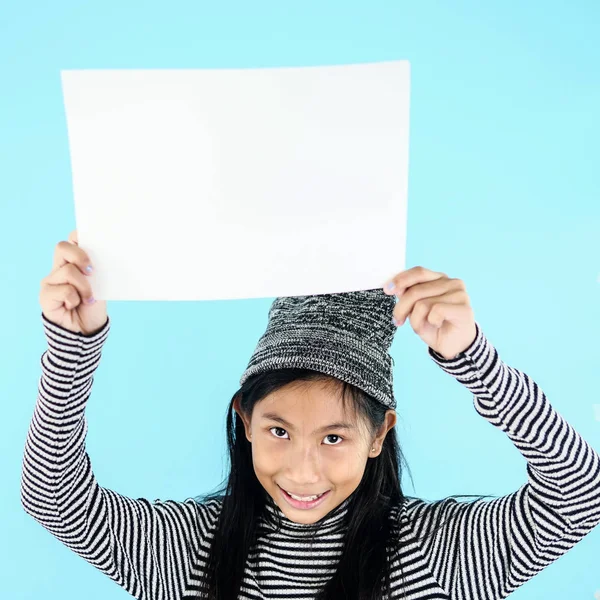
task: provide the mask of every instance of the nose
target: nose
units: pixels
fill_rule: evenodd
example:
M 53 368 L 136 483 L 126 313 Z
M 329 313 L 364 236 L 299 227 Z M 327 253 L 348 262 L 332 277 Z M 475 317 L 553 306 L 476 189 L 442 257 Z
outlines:
M 289 481 L 294 483 L 298 488 L 303 487 L 308 487 L 317 483 L 320 481 L 320 455 L 317 447 L 310 443 L 298 444 L 297 447 L 290 449 L 287 462 L 287 474 Z

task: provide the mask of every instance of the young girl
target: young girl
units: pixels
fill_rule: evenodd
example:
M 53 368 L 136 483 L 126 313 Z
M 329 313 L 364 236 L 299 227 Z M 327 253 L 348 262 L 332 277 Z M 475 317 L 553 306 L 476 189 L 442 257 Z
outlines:
M 97 484 L 85 446 L 87 423 L 84 412 L 110 325 L 105 302 L 88 302 L 93 293 L 86 275 L 89 259 L 73 235 L 57 245 L 52 273 L 42 281 L 40 300 L 48 350 L 43 354 L 39 392 L 24 451 L 21 494 L 24 510 L 67 546 L 136 597 L 143 600 L 216 599 L 381 599 L 386 598 L 463 600 L 504 598 L 574 546 L 600 521 L 600 457 L 552 407 L 540 388 L 526 374 L 505 364 L 475 321 L 463 281 L 419 267 L 397 274 L 394 289 L 276 299 L 269 312 L 269 321 L 226 413 L 231 473 L 220 491 L 210 496 L 178 502 L 127 498 Z M 396 421 L 389 348 L 396 328 L 408 318 L 414 331 L 423 339 L 434 362 L 472 393 L 477 413 L 504 432 L 527 460 L 528 481 L 512 494 L 489 501 L 459 502 L 452 497 L 431 503 L 402 494 L 399 449 L 394 426 Z

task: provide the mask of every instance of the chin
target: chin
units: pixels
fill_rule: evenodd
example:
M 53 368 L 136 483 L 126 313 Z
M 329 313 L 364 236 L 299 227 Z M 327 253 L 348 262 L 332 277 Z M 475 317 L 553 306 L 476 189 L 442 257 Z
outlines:
M 285 507 L 284 514 L 292 521 L 301 524 L 311 524 L 315 523 L 325 516 L 330 510 L 326 508 L 318 511 L 320 512 L 297 510 L 292 509 L 294 508 Z

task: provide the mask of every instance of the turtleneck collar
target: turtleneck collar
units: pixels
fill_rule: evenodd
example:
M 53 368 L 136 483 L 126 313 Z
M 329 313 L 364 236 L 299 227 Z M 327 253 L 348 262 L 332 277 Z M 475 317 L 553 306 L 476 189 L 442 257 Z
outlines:
M 294 522 L 287 517 L 267 492 L 265 492 L 266 499 L 265 506 L 265 513 L 262 519 L 262 524 L 272 531 L 276 530 L 281 534 L 292 537 L 325 537 L 333 533 L 345 531 L 346 527 L 346 518 L 349 508 L 349 504 L 353 496 L 352 494 L 318 521 L 314 523 L 307 524 Z M 277 526 L 279 521 L 281 525 L 279 529 Z

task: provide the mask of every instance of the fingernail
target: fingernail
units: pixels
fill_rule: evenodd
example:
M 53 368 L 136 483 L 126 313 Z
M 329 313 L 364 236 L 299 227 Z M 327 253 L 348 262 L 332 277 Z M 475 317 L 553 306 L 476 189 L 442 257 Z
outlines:
M 399 325 L 399 321 L 394 317 L 392 317 L 392 322 L 393 322 L 395 326 L 398 326 Z
M 88 304 L 92 304 L 96 302 L 95 298 L 94 297 L 90 297 L 90 298 L 86 300 L 87 305 Z
M 87 273 L 91 273 L 93 271 L 93 267 L 90 265 L 88 265 L 85 270 L 86 270 Z
M 394 289 L 395 285 L 396 284 L 392 281 L 391 281 L 387 283 L 386 282 L 384 290 L 385 289 L 387 291 L 391 291 Z

